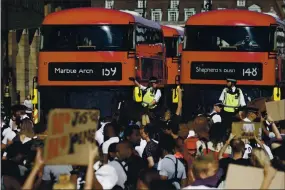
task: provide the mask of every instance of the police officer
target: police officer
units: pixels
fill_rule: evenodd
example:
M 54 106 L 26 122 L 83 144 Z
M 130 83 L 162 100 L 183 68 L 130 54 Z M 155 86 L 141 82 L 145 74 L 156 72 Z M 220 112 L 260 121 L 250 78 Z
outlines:
M 215 106 L 214 107 L 212 113 L 208 116 L 212 123 L 215 123 L 222 122 L 222 120 L 221 115 L 220 115 L 222 111 L 224 106 L 223 105 L 222 103 L 217 103 L 213 105 Z
M 223 89 L 223 90 L 220 96 L 219 100 L 223 103 L 225 112 L 228 113 L 233 116 L 237 111 L 241 111 L 239 108 L 246 106 L 246 105 L 243 93 L 241 89 L 236 87 L 237 80 L 228 78 L 227 81 L 227 87 Z
M 157 88 L 158 84 L 158 79 L 155 77 L 150 77 L 148 86 L 146 87 L 142 85 L 136 80 L 132 77 L 128 78 L 135 83 L 139 88 L 145 92 L 144 96 L 143 97 L 142 106 L 149 109 L 152 112 L 156 114 L 159 114 L 157 113 L 158 109 L 158 104 L 162 94 L 161 93 L 160 89 Z
M 238 111 L 241 116 L 242 113 L 241 108 L 246 106 L 246 105 L 243 93 L 241 89 L 236 87 L 237 79 L 227 78 L 227 87 L 223 89 L 223 90 L 220 96 L 219 100 L 223 103 L 224 107 L 223 116 L 222 116 L 226 126 L 229 130 L 230 133 L 231 129 L 231 124 L 233 120 L 233 118 L 236 114 Z

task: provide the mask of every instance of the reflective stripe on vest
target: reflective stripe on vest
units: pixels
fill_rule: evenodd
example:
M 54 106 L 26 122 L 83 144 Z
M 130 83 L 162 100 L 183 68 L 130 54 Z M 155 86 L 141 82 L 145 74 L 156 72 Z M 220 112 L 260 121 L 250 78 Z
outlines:
M 238 90 L 237 88 L 235 93 L 231 93 L 227 92 L 225 94 L 224 106 L 224 111 L 229 112 L 235 112 L 235 108 L 239 107 L 239 88 Z
M 148 88 L 144 96 L 143 95 L 142 106 L 144 107 L 148 107 L 149 109 L 153 109 L 157 106 L 156 104 L 151 106 L 149 106 L 153 101 L 155 97 L 155 93 L 153 93 L 151 88 Z

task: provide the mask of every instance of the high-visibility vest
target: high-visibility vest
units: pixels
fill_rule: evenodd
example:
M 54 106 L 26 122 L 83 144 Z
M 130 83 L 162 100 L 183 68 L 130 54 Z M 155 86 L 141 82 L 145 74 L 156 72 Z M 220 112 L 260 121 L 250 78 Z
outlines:
M 240 100 L 239 102 L 241 90 L 238 87 L 235 92 L 231 92 L 227 89 L 225 94 L 224 101 L 223 103 L 225 107 L 224 106 L 224 111 L 229 112 L 233 112 L 231 113 L 235 112 L 236 108 L 238 108 L 240 105 Z
M 145 95 L 143 96 L 142 105 L 144 107 L 148 107 L 150 109 L 154 109 L 157 105 L 155 104 L 150 106 L 150 105 L 153 101 L 154 100 L 156 91 L 154 90 L 152 89 L 154 88 L 147 88 Z
M 33 112 L 33 120 L 34 124 L 37 124 L 39 121 L 38 113 L 38 109 L 34 109 Z

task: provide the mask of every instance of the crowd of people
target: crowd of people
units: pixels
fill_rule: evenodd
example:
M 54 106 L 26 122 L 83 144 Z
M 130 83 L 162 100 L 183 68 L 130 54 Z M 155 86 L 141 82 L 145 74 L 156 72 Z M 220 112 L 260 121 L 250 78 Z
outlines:
M 284 121 L 275 122 L 265 113 L 259 115 L 258 110 L 250 108 L 244 109 L 238 115 L 240 121 L 252 122 L 257 121 L 262 123 L 262 136 L 254 135 L 245 139 L 231 133 L 231 124 L 229 120 L 229 114 L 223 114 L 223 104 L 214 104 L 212 113 L 208 115 L 198 115 L 192 122 L 182 122 L 181 118 L 183 90 L 179 88 L 178 92 L 179 98 L 176 110 L 172 113 L 169 109 L 165 110 L 164 117 L 158 118 L 144 113 L 139 120 L 125 117 L 123 121 L 117 118 L 108 117 L 100 119 L 100 123 L 94 136 L 97 144 L 90 145 L 89 156 L 89 162 L 88 166 L 62 165 L 45 165 L 42 154 L 43 140 L 37 133 L 37 126 L 33 124 L 24 105 L 14 106 L 12 116 L 9 122 L 1 121 L 1 135 L 2 177 L 1 181 L 2 189 L 126 189 L 130 190 L 136 189 L 224 189 L 226 184 L 228 168 L 230 164 L 255 167 L 264 169 L 264 178 L 260 188 L 268 189 L 277 171 L 285 171 L 285 146 L 284 142 L 285 132 Z

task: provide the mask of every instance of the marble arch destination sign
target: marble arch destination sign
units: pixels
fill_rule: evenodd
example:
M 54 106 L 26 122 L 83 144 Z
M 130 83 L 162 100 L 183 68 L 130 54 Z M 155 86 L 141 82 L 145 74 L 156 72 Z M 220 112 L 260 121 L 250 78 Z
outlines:
M 100 114 L 98 110 L 78 109 L 55 109 L 49 112 L 48 121 L 48 133 L 47 137 L 45 141 L 44 152 L 44 159 L 46 160 L 46 164 L 55 165 L 59 164 L 82 165 L 88 165 L 89 147 L 89 143 L 95 143 L 94 135 L 97 129 Z

